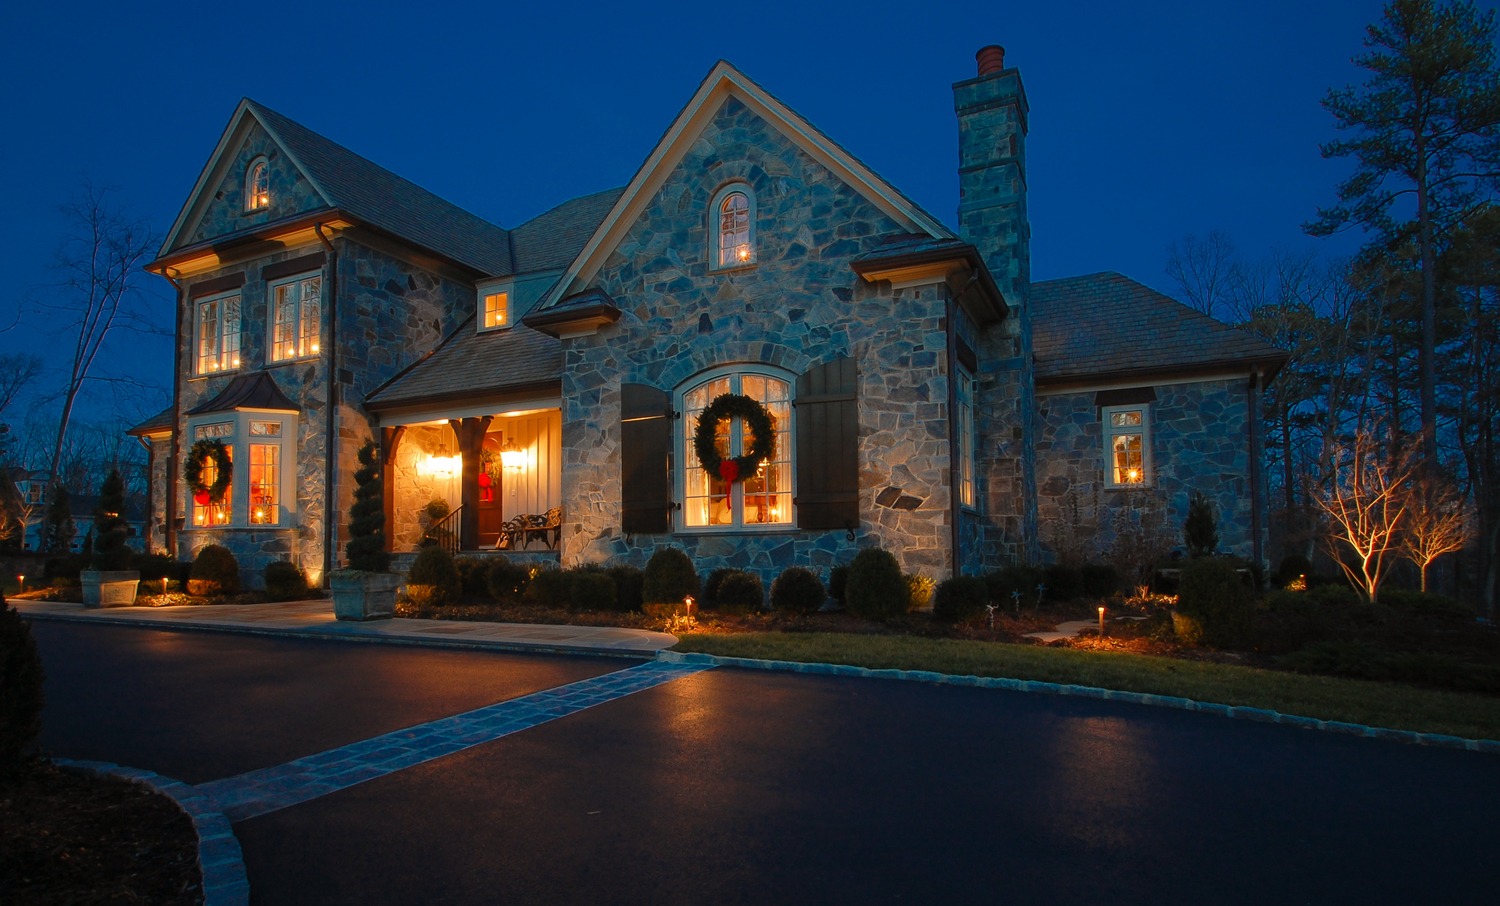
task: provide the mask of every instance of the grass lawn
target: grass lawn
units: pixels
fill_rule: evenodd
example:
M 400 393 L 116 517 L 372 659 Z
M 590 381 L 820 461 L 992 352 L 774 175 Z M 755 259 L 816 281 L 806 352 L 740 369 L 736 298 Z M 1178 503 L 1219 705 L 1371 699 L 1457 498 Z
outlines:
M 1065 683 L 1188 698 L 1208 702 L 1264 708 L 1295 715 L 1381 727 L 1485 739 L 1500 739 L 1500 697 L 1423 689 L 1401 684 L 1296 674 L 1231 665 L 1127 653 L 895 635 L 753 632 L 728 634 L 684 634 L 673 650 L 736 657 L 843 664 L 877 669 L 890 668 Z

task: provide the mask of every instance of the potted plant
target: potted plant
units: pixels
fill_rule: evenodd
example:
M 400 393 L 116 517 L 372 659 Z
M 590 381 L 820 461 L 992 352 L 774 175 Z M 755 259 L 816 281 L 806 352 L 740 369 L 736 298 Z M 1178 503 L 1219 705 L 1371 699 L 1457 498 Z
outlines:
M 389 571 L 390 559 L 385 543 L 381 477 L 376 445 L 372 440 L 359 450 L 358 458 L 361 465 L 354 475 L 356 486 L 353 505 L 350 512 L 349 541 L 346 547 L 348 567 L 330 572 L 330 585 L 336 618 L 342 620 L 365 620 L 391 618 L 394 614 L 395 600 L 401 577 Z
M 129 606 L 134 604 L 140 577 L 139 571 L 129 569 L 134 554 L 128 546 L 128 525 L 124 517 L 124 486 L 118 470 L 111 470 L 102 485 L 98 504 L 94 514 L 94 541 L 91 568 L 81 571 L 80 578 L 84 605 L 91 608 Z

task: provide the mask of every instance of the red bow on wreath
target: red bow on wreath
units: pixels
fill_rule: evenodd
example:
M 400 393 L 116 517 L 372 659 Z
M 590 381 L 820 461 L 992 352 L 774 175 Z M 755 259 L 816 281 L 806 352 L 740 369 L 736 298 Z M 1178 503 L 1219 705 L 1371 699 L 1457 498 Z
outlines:
M 738 480 L 739 476 L 739 467 L 737 462 L 732 459 L 725 459 L 720 462 L 718 470 L 720 478 L 726 482 L 732 483 Z

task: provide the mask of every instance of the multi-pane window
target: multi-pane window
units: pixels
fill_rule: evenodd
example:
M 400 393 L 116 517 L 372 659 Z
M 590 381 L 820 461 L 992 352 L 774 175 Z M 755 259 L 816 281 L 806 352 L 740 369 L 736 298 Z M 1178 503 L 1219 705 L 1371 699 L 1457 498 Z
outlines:
M 1129 407 L 1106 407 L 1103 412 L 1108 475 L 1108 484 L 1112 486 L 1135 486 L 1147 484 L 1149 474 L 1149 409 L 1144 406 Z
M 232 503 L 234 495 L 234 476 L 231 468 L 230 485 L 219 500 L 213 500 L 206 490 L 193 493 L 190 503 L 192 510 L 192 524 L 196 527 L 209 527 L 227 525 L 232 517 Z M 199 426 L 193 432 L 194 440 L 220 440 L 223 444 L 229 461 L 233 463 L 233 445 L 228 438 L 232 436 L 233 425 L 229 423 L 218 423 Z M 201 464 L 200 481 L 203 486 L 211 487 L 219 480 L 218 465 L 213 456 L 204 458 Z
M 509 315 L 508 292 L 502 291 L 484 294 L 483 321 L 483 327 L 486 329 L 504 327 L 509 323 Z
M 318 354 L 321 313 L 321 276 L 313 275 L 297 278 L 272 285 L 271 326 L 272 332 L 271 361 L 279 361 Z
M 276 525 L 279 521 L 281 471 L 280 466 L 280 445 L 273 443 L 250 443 L 249 448 L 250 456 L 249 479 L 249 520 L 252 525 Z
M 976 456 L 976 442 L 974 426 L 974 379 L 962 368 L 955 369 L 955 387 L 959 476 L 959 498 L 961 505 L 974 508 L 976 499 L 975 484 Z
M 735 185 L 720 191 L 715 197 L 714 208 L 714 257 L 716 267 L 723 268 L 752 264 L 755 260 L 755 253 L 753 232 L 754 204 L 748 188 L 742 185 Z
M 204 299 L 197 302 L 195 316 L 197 327 L 196 374 L 203 375 L 237 369 L 240 363 L 239 358 L 241 337 L 240 294 L 233 293 Z
M 269 206 L 270 200 L 270 190 L 269 185 L 270 177 L 268 163 L 264 160 L 256 160 L 247 171 L 245 191 L 245 209 L 249 211 L 260 210 Z
M 761 373 L 733 373 L 716 376 L 685 391 L 681 399 L 683 434 L 682 441 L 684 526 L 694 528 L 768 528 L 793 524 L 792 491 L 791 385 L 788 381 Z M 752 474 L 731 483 L 701 467 L 693 443 L 699 415 L 719 396 L 727 393 L 744 395 L 760 403 L 770 414 L 775 453 L 761 462 Z M 751 449 L 754 438 L 750 427 L 739 417 L 720 419 L 714 426 L 717 452 L 725 458 L 742 456 Z

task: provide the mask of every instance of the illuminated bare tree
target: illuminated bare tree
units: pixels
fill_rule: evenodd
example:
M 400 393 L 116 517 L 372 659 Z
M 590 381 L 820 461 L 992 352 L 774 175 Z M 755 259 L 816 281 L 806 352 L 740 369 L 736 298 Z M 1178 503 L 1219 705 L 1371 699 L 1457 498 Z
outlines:
M 1379 589 L 1398 554 L 1412 496 L 1410 484 L 1417 464 L 1410 450 L 1388 446 L 1370 429 L 1360 429 L 1350 443 L 1337 447 L 1331 457 L 1332 477 L 1322 493 L 1313 498 L 1329 524 L 1323 538 L 1328 553 L 1337 561 L 1350 581 L 1372 604 L 1378 600 Z
M 1401 554 L 1419 568 L 1421 579 L 1420 589 L 1425 593 L 1428 589 L 1428 569 L 1439 556 L 1461 550 L 1474 536 L 1474 525 L 1465 499 L 1452 481 L 1423 470 L 1410 486 L 1405 526 L 1398 539 Z

